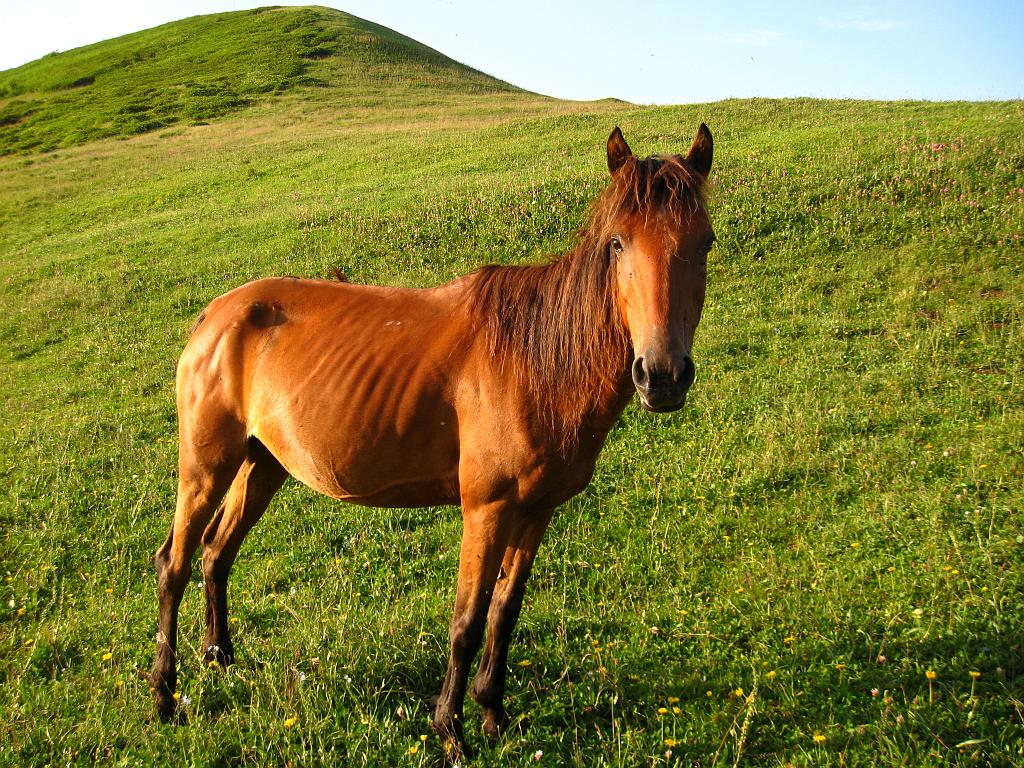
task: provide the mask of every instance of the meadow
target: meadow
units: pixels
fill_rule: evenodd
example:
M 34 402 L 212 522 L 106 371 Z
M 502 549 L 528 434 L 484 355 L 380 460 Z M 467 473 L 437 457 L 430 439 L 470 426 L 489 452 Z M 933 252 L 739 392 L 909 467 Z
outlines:
M 182 607 L 180 688 L 187 726 L 160 725 L 143 672 L 152 664 L 157 601 L 152 556 L 170 525 L 176 473 L 175 363 L 193 319 L 212 298 L 252 278 L 281 274 L 418 286 L 442 283 L 485 263 L 525 263 L 568 251 L 607 175 L 604 142 L 618 124 L 637 154 L 685 150 L 701 120 L 716 136 L 709 206 L 719 241 L 709 261 L 708 301 L 693 351 L 699 374 L 684 411 L 656 416 L 631 405 L 610 437 L 590 487 L 558 511 L 539 554 L 511 652 L 507 705 L 514 726 L 494 745 L 479 733 L 478 708 L 467 700 L 467 731 L 477 765 L 680 766 L 1010 766 L 1024 763 L 1024 243 L 1024 104 L 747 100 L 667 107 L 559 101 L 520 91 L 382 29 L 325 11 L 283 10 L 204 17 L 212 51 L 263 34 L 261 50 L 290 51 L 239 66 L 187 50 L 205 35 L 173 25 L 0 73 L 0 478 L 0 765 L 437 765 L 440 754 L 427 703 L 444 674 L 460 532 L 458 509 L 394 510 L 344 506 L 289 482 L 245 544 L 231 580 L 230 605 L 239 663 L 225 671 L 202 666 L 203 589 L 189 588 Z M 141 55 L 135 77 L 105 67 L 161 45 L 202 66 L 179 77 Z

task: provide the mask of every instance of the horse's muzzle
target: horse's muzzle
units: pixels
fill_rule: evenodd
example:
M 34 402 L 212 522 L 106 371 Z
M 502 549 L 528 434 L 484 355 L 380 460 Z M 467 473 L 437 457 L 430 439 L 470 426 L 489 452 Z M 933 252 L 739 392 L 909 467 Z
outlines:
M 685 403 L 687 393 L 695 378 L 695 365 L 691 357 L 683 356 L 675 360 L 660 362 L 652 362 L 647 358 L 642 356 L 635 358 L 632 368 L 632 377 L 639 396 L 642 407 L 649 411 L 661 413 L 670 412 L 682 408 Z

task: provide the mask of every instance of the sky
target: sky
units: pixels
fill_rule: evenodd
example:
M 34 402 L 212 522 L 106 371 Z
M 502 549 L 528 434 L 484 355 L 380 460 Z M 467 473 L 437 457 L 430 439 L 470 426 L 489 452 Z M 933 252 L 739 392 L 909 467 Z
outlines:
M 813 97 L 887 99 L 972 100 L 1023 98 L 1024 90 L 1024 0 L 869 2 L 739 2 L 735 0 L 580 0 L 576 2 L 524 0 L 320 0 L 334 7 L 392 28 L 466 64 L 521 87 L 555 97 L 581 100 L 614 97 L 641 104 L 701 103 L 732 97 Z M 271 3 L 237 0 L 0 0 L 0 70 L 10 69 L 56 50 L 67 50 L 194 15 L 246 9 Z

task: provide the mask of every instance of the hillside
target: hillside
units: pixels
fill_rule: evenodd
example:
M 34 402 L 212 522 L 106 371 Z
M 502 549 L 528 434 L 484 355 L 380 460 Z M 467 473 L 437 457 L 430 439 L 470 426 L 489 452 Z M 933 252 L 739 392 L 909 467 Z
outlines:
M 384 99 L 410 99 L 447 93 L 515 92 L 516 88 L 458 63 L 432 49 L 384 27 L 332 9 L 288 7 L 195 17 L 55 55 L 0 73 L 0 154 L 65 147 L 105 137 L 124 137 L 181 123 L 198 124 L 297 89 L 319 89 L 319 96 L 341 105 Z
M 650 108 L 618 103 L 567 103 L 513 90 L 413 46 L 407 59 L 365 60 L 352 53 L 302 60 L 299 75 L 251 68 L 287 89 L 247 92 L 250 106 L 142 133 L 72 143 L 67 99 L 93 89 L 89 115 L 114 115 L 128 101 L 98 88 L 126 54 L 115 40 L 87 66 L 45 70 L 62 57 L 43 60 L 16 100 L 43 102 L 39 135 L 60 148 L 0 156 L 0 744 L 0 765 L 431 765 L 441 748 L 428 729 L 429 705 L 444 672 L 461 528 L 457 509 L 372 510 L 336 503 L 289 482 L 246 542 L 231 579 L 230 606 L 238 663 L 226 673 L 202 665 L 203 591 L 195 572 L 181 613 L 181 685 L 187 728 L 154 723 L 149 685 L 137 675 L 151 664 L 157 600 L 152 558 L 170 525 L 176 479 L 175 363 L 195 317 L 212 298 L 251 279 L 271 275 L 330 276 L 337 267 L 355 282 L 415 286 L 444 283 L 484 263 L 531 263 L 570 249 L 607 177 L 605 141 L 618 124 L 637 153 L 685 150 L 701 120 L 715 133 L 715 161 L 708 204 L 719 240 L 708 261 L 708 296 L 694 348 L 698 377 L 685 410 L 660 417 L 630 406 L 610 436 L 589 489 L 558 511 L 538 557 L 511 650 L 507 705 L 515 726 L 493 747 L 479 733 L 479 708 L 467 706 L 467 733 L 482 765 L 566 765 L 1015 766 L 1024 747 L 1024 458 L 1024 140 L 1022 104 L 755 100 Z M 222 16 L 181 22 L 213 30 L 300 18 L 357 24 L 324 10 Z M 241 93 L 248 70 L 227 58 L 206 63 L 202 77 Z M 95 84 L 66 92 L 55 87 L 92 74 Z

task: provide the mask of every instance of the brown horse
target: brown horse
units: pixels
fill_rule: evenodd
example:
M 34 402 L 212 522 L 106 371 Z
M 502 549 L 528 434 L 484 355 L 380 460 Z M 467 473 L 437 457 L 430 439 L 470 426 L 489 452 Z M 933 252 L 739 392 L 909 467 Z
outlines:
M 287 278 L 253 281 L 214 300 L 197 321 L 176 370 L 180 444 L 177 502 L 170 533 L 156 555 L 160 600 L 157 654 L 151 678 L 159 714 L 169 720 L 175 711 L 177 615 L 196 549 L 201 542 L 207 608 L 206 659 L 229 665 L 234 659 L 226 606 L 226 582 L 242 542 L 288 475 L 331 497 L 358 504 L 397 507 L 461 504 L 464 526 L 447 671 L 432 720 L 450 752 L 463 748 L 462 712 L 469 670 L 487 628 L 487 641 L 470 694 L 483 708 L 484 731 L 494 737 L 506 722 L 503 700 L 510 637 L 520 611 L 528 574 L 554 509 L 587 486 L 607 434 L 635 391 L 645 409 L 663 413 L 681 408 L 696 374 L 690 349 L 705 297 L 706 257 L 715 239 L 701 193 L 712 163 L 712 135 L 702 123 L 688 154 L 635 158 L 617 127 L 606 145 L 611 181 L 595 204 L 589 224 L 572 253 L 542 266 L 488 266 L 441 287 L 419 290 Z

